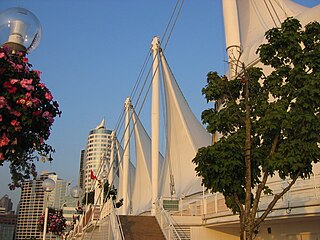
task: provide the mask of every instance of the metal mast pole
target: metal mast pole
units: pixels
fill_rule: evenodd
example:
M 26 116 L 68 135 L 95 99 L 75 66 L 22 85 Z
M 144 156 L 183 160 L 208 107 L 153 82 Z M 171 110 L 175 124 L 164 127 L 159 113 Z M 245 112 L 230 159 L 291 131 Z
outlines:
M 129 171 L 130 151 L 130 110 L 132 107 L 131 101 L 129 97 L 128 97 L 125 102 L 125 108 L 126 114 L 125 123 L 124 144 L 123 165 L 123 193 L 122 191 L 123 198 L 123 202 L 122 213 L 126 215 L 127 214 L 129 213 L 129 201 L 130 201 L 128 192 L 129 176 Z
M 110 188 L 113 182 L 114 166 L 115 150 L 115 146 L 116 136 L 115 131 L 112 131 L 111 136 L 111 150 L 110 157 L 109 170 L 108 181 L 110 185 Z
M 225 30 L 226 48 L 228 56 L 229 70 L 229 77 L 230 79 L 234 78 L 241 69 L 242 65 L 239 62 L 240 57 L 241 53 L 241 44 L 240 39 L 239 22 L 238 15 L 237 0 L 222 0 L 223 6 L 224 26 Z
M 153 56 L 153 66 L 152 64 L 153 69 L 152 90 L 152 106 L 151 113 L 152 111 L 151 122 L 152 132 L 151 136 L 152 140 L 151 152 L 152 160 L 152 206 L 151 215 L 155 216 L 155 205 L 158 198 L 158 192 L 159 186 L 158 182 L 159 176 L 158 178 L 159 162 L 159 137 L 160 115 L 160 110 L 159 81 L 160 77 L 159 68 L 159 38 L 154 36 L 152 43 L 151 48 Z

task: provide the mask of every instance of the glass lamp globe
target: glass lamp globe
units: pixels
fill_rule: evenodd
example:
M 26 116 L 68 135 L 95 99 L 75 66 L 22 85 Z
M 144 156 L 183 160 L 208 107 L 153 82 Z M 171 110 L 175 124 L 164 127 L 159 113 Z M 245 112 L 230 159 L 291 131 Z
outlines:
M 42 29 L 39 21 L 37 17 L 33 13 L 28 10 L 23 8 L 16 7 L 14 8 L 10 8 L 1 12 L 0 13 L 0 45 L 2 46 L 4 45 L 10 48 L 11 52 L 20 51 L 28 53 L 35 49 L 38 45 L 42 34 Z
M 44 180 L 42 184 L 42 187 L 45 192 L 50 192 L 55 188 L 55 184 L 54 180 L 50 179 L 52 178 L 48 178 Z
M 71 188 L 70 193 L 73 198 L 78 198 L 80 197 L 82 193 L 82 189 L 78 186 L 75 186 Z

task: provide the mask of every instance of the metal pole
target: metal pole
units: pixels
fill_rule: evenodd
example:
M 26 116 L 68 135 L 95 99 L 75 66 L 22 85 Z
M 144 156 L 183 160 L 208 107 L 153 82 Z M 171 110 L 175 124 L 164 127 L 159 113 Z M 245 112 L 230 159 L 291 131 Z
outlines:
M 160 107 L 159 84 L 160 75 L 159 66 L 159 59 L 158 57 L 160 45 L 158 37 L 154 37 L 152 43 L 151 49 L 153 54 L 153 68 L 152 91 L 152 108 L 151 125 L 152 131 L 151 135 L 152 141 L 151 151 L 152 163 L 152 204 L 151 215 L 155 217 L 156 202 L 158 198 L 158 191 L 159 185 L 158 181 L 159 175 L 158 177 L 159 165 L 159 136 L 160 114 Z
M 44 223 L 43 236 L 43 240 L 47 239 L 46 238 L 47 227 L 48 215 L 49 208 L 47 206 L 45 209 L 45 216 Z

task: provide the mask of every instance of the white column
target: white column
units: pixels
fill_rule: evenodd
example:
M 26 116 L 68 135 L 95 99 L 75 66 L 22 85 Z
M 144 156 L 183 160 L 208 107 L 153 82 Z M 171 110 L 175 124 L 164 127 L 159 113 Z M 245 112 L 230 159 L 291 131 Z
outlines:
M 125 122 L 124 145 L 123 166 L 123 193 L 122 191 L 123 199 L 122 214 L 127 215 L 129 212 L 129 201 L 130 201 L 128 192 L 129 176 L 129 171 L 130 151 L 130 111 L 131 107 L 132 107 L 130 98 L 128 97 L 125 102 L 125 109 L 126 113 Z
M 237 0 L 222 0 L 223 6 L 224 28 L 225 30 L 226 48 L 228 56 L 229 70 L 229 78 L 234 78 L 239 71 L 241 71 L 241 65 L 239 61 L 240 56 L 241 52 L 241 44 L 240 37 L 239 24 L 237 4 Z
M 48 212 L 49 210 L 48 205 L 45 209 L 44 225 L 43 234 L 43 240 L 46 240 L 47 224 L 48 220 Z
M 152 134 L 151 132 L 152 144 L 151 148 L 152 164 L 152 207 L 151 214 L 155 216 L 155 204 L 158 198 L 158 188 L 159 190 L 158 184 L 159 154 L 159 140 L 160 110 L 159 101 L 160 103 L 159 90 L 159 81 L 160 77 L 159 64 L 159 41 L 158 37 L 154 37 L 152 43 L 151 48 L 153 55 L 153 69 L 152 92 L 152 107 L 151 111 L 152 113 L 151 120 Z
M 114 166 L 114 158 L 115 142 L 116 138 L 115 135 L 116 137 L 115 131 L 112 131 L 111 136 L 111 148 L 110 161 L 109 168 L 108 181 L 110 185 L 110 188 L 113 183 L 113 178 L 114 170 L 113 172 Z

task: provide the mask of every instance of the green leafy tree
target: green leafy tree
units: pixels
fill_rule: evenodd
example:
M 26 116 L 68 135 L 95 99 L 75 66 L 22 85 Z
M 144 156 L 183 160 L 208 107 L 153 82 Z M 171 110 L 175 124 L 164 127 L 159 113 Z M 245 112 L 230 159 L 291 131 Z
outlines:
M 219 192 L 224 195 L 226 204 L 234 213 L 238 213 L 240 218 L 240 239 L 252 239 L 253 235 L 258 232 L 259 227 L 278 201 L 294 184 L 298 178 L 309 178 L 312 173 L 312 165 L 320 160 L 319 140 L 320 124 L 319 118 L 320 100 L 320 26 L 318 22 L 310 23 L 303 28 L 298 20 L 289 18 L 282 23 L 281 28 L 270 29 L 265 35 L 267 43 L 260 46 L 258 51 L 262 63 L 271 67 L 272 71 L 267 77 L 260 68 L 247 68 L 243 66 L 242 74 L 232 80 L 219 76 L 215 71 L 207 74 L 207 85 L 201 90 L 207 101 L 217 101 L 221 103 L 219 110 L 213 108 L 203 111 L 202 116 L 203 123 L 207 125 L 207 130 L 213 134 L 219 132 L 223 136 L 213 145 L 199 149 L 197 154 L 193 161 L 197 165 L 196 170 L 197 174 L 203 177 L 203 185 L 213 192 Z M 276 174 L 282 179 L 288 179 L 288 186 L 281 192 L 274 193 L 268 186 L 268 179 Z M 273 198 L 259 217 L 256 215 L 260 198 L 264 194 L 273 194 Z

